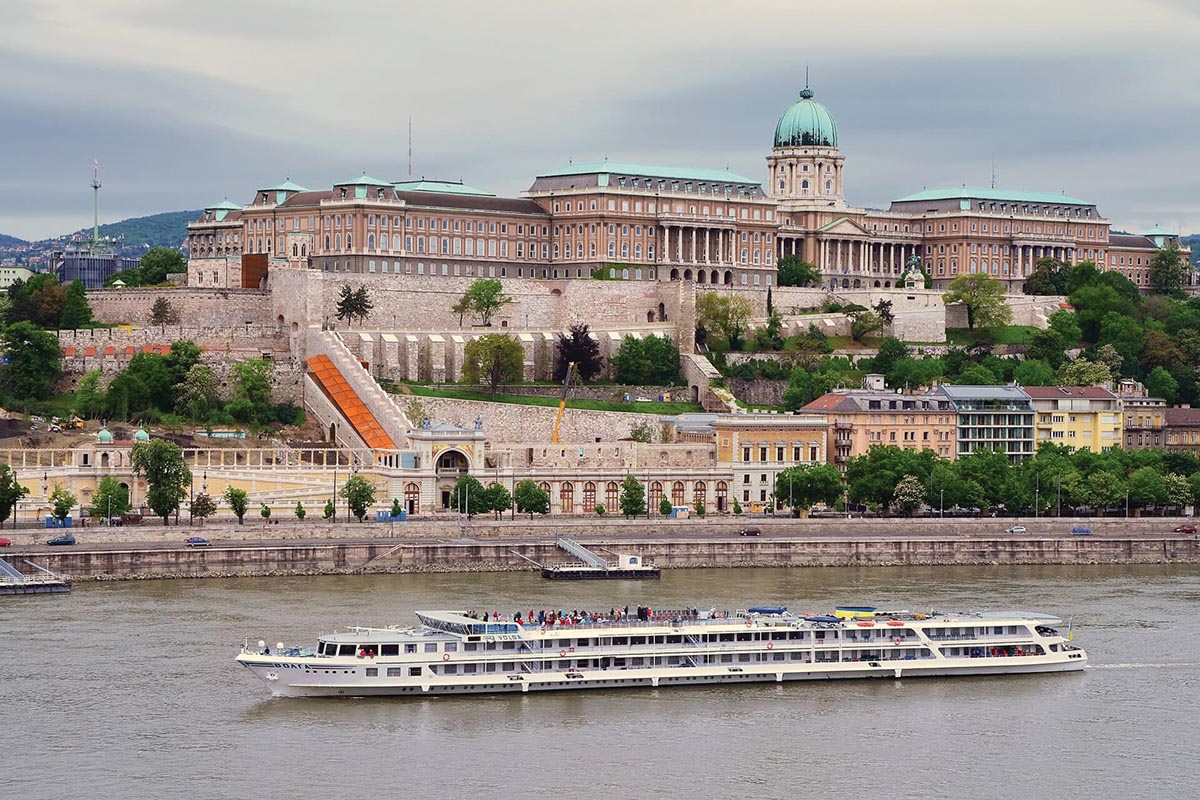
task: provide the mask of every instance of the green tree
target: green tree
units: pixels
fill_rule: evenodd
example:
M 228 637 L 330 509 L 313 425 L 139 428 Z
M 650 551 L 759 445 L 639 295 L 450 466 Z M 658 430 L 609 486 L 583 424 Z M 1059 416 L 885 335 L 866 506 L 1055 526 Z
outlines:
M 778 260 L 777 269 L 777 278 L 779 286 L 792 286 L 797 287 L 818 286 L 820 282 L 820 273 L 812 263 L 803 260 L 796 256 L 786 256 Z
M 139 269 L 141 274 L 141 281 L 143 285 L 155 285 L 166 282 L 168 274 L 187 273 L 187 263 L 181 252 L 173 248 L 157 247 L 149 250 L 141 257 Z
M 893 368 L 897 362 L 909 358 L 908 347 L 901 341 L 894 337 L 885 337 L 880 342 L 878 352 L 872 362 L 872 371 L 886 376 Z
M 479 480 L 470 475 L 463 475 L 456 482 L 450 495 L 450 509 L 465 511 L 469 517 L 479 514 L 486 513 L 491 510 L 486 490 Z
M 461 382 L 465 384 L 483 384 L 489 388 L 494 399 L 501 383 L 514 383 L 522 380 L 524 367 L 524 350 L 519 342 L 509 336 L 501 334 L 489 334 L 469 342 L 464 349 Z
M 329 500 L 325 505 L 323 509 L 323 517 L 325 520 L 329 520 L 333 519 L 336 513 L 336 508 L 332 500 Z
M 1052 313 L 1048 318 L 1049 328 L 1059 334 L 1065 348 L 1072 348 L 1078 345 L 1082 337 L 1082 330 L 1075 312 L 1063 308 Z
M 1164 476 L 1165 503 L 1180 510 L 1193 502 L 1194 496 L 1192 487 L 1188 479 L 1181 475 L 1174 473 L 1169 473 Z
M 620 486 L 619 504 L 622 513 L 626 518 L 635 517 L 647 512 L 646 503 L 645 487 L 632 475 L 627 475 Z
M 910 474 L 902 477 L 895 487 L 892 498 L 891 506 L 909 515 L 920 508 L 925 494 L 924 486 L 921 480 L 915 476 Z
M 503 513 L 512 509 L 514 501 L 512 495 L 504 485 L 499 483 L 492 483 L 484 492 L 487 509 L 495 513 L 498 519 L 502 517 Z
M 607 510 L 604 504 L 595 504 L 594 511 L 597 516 L 604 516 Z
M 1179 384 L 1171 374 L 1161 366 L 1157 366 L 1146 376 L 1145 385 L 1148 396 L 1165 399 L 1168 405 L 1175 405 Z
M 464 294 L 451 306 L 451 311 L 459 316 L 459 327 L 463 327 L 465 315 L 472 311 L 470 297 Z
M 10 324 L 21 322 L 30 322 L 40 328 L 57 328 L 61 324 L 66 297 L 67 288 L 59 284 L 53 274 L 41 273 L 33 276 L 27 281 L 16 280 L 7 290 L 8 303 L 4 320 Z
M 62 373 L 62 351 L 55 335 L 39 329 L 31 322 L 18 322 L 7 326 L 0 337 L 0 346 L 8 360 L 8 364 L 0 368 L 0 381 L 7 396 L 20 402 L 31 400 L 43 400 L 50 396 L 54 382 Z
M 997 376 L 986 367 L 980 364 L 973 364 L 964 369 L 955 383 L 961 385 L 994 385 L 999 383 Z
M 150 320 L 152 324 L 159 325 L 173 325 L 178 323 L 180 319 L 178 312 L 168 298 L 159 295 L 154 301 L 151 308 L 151 315 Z
M 603 362 L 598 343 L 591 335 L 588 324 L 578 323 L 570 326 L 567 333 L 558 335 L 556 343 L 556 359 L 554 379 L 561 382 L 565 380 L 567 364 L 573 363 L 576 372 L 582 380 L 589 381 L 603 370 Z
M 1052 328 L 1034 332 L 1030 338 L 1026 352 L 1026 359 L 1043 361 L 1056 369 L 1065 359 L 1065 344 L 1061 334 Z
M 302 501 L 298 501 L 296 506 L 294 510 L 295 517 L 301 522 L 306 518 L 307 512 L 303 505 Z
M 104 391 L 100 387 L 102 372 L 98 370 L 90 370 L 83 375 L 79 383 L 72 406 L 72 413 L 84 419 L 91 419 L 97 417 L 103 411 L 105 404 Z
M 193 422 L 202 422 L 208 420 L 214 412 L 220 409 L 220 401 L 218 393 L 218 380 L 211 368 L 205 365 L 198 364 L 191 367 L 182 383 L 177 384 L 175 388 L 175 412 Z
M 204 521 L 216 513 L 217 505 L 215 501 L 206 493 L 200 493 L 191 501 L 189 511 L 192 518 L 200 520 L 200 524 L 203 525 Z
M 166 524 L 170 513 L 178 510 L 182 499 L 186 497 L 191 480 L 191 473 L 184 461 L 182 450 L 177 444 L 161 439 L 156 439 L 146 442 L 136 442 L 132 448 L 131 461 L 134 472 L 145 476 L 148 487 L 146 496 L 147 504 Z
M 131 507 L 128 490 L 112 477 L 103 477 L 92 496 L 89 512 L 92 517 L 108 519 L 119 517 L 129 511 Z
M 28 495 L 29 490 L 18 482 L 15 474 L 7 464 L 0 464 L 0 527 L 8 519 L 16 505 L 21 499 Z
M 749 300 L 740 295 L 720 294 L 716 292 L 704 292 L 696 296 L 696 323 L 698 327 L 718 338 L 722 344 L 727 342 L 730 349 L 738 350 L 748 321 L 753 313 L 753 307 Z M 710 340 L 710 344 L 716 344 Z
M 262 359 L 252 359 L 235 363 L 232 367 L 235 383 L 232 402 L 226 408 L 235 419 L 247 422 L 267 422 L 274 416 L 270 408 L 271 390 L 270 382 L 273 370 L 272 362 Z
M 248 509 L 248 496 L 245 490 L 240 489 L 230 485 L 226 487 L 223 496 L 226 502 L 237 518 L 239 525 L 243 524 L 244 517 Z
M 1159 470 L 1152 467 L 1146 466 L 1132 472 L 1126 482 L 1126 487 L 1130 506 L 1137 508 L 1162 505 L 1167 502 L 1167 489 L 1163 474 Z
M 48 499 L 50 505 L 53 518 L 61 523 L 66 517 L 70 515 L 71 509 L 77 504 L 77 497 L 66 488 L 57 484 Z
M 75 329 L 91 327 L 94 321 L 93 312 L 87 300 L 86 289 L 82 281 L 77 279 L 71 282 L 66 289 L 61 322 L 59 327 L 63 329 Z
M 680 360 L 679 351 L 669 339 L 653 335 L 640 339 L 631 335 L 626 335 L 612 360 L 615 377 L 618 383 L 633 385 L 653 385 L 672 384 L 679 380 Z
M 789 506 L 793 516 L 799 516 L 800 510 L 806 510 L 819 503 L 831 506 L 842 496 L 843 489 L 840 471 L 830 465 L 807 466 L 801 465 L 783 469 L 777 474 L 774 489 L 774 495 L 778 504 Z
M 1105 364 L 1079 359 L 1075 361 L 1064 363 L 1059 369 L 1057 375 L 1059 386 L 1087 386 L 1101 384 L 1109 381 L 1113 378 L 1111 372 Z
M 1185 275 L 1184 265 L 1186 260 L 1176 242 L 1172 241 L 1160 250 L 1151 258 L 1149 279 L 1151 290 L 1157 294 L 1174 295 L 1181 293 L 1184 285 Z
M 967 310 L 968 329 L 1000 327 L 1011 323 L 1012 312 L 1007 303 L 1004 285 L 998 280 L 984 273 L 962 273 L 952 280 L 942 299 L 946 305 L 962 304 Z
M 526 479 L 517 484 L 513 493 L 517 511 L 521 513 L 528 513 L 531 520 L 534 513 L 541 514 L 549 514 L 550 506 L 549 495 L 538 486 L 534 481 Z
M 269 521 L 272 511 L 268 504 L 262 503 L 260 509 L 260 515 L 265 521 Z
M 1056 381 L 1056 372 L 1046 360 L 1025 360 L 1015 369 L 1013 378 L 1016 383 L 1022 386 L 1045 386 L 1054 385 Z
M 670 499 L 664 494 L 660 499 L 658 512 L 659 511 L 660 515 L 666 517 L 670 515 L 673 509 L 673 506 Z
M 356 474 L 351 477 L 343 486 L 340 493 L 341 497 L 346 500 L 352 515 L 361 523 L 365 518 L 370 508 L 375 502 L 375 486 L 364 477 Z
M 491 318 L 504 306 L 513 302 L 513 298 L 504 294 L 501 281 L 494 279 L 481 279 L 473 282 L 468 288 L 463 296 L 467 301 L 468 307 L 478 316 L 481 325 L 486 327 L 491 325 Z
M 755 331 L 755 345 L 757 349 L 765 351 L 779 351 L 784 345 L 784 339 L 782 335 L 782 320 L 778 314 L 770 313 L 765 326 Z

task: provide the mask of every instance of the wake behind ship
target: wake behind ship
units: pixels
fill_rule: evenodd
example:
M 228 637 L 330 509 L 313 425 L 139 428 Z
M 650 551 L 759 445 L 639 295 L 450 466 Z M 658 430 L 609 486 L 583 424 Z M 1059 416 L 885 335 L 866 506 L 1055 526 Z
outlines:
M 1088 655 L 1058 630 L 1059 617 L 1025 612 L 880 612 L 862 607 L 845 608 L 832 614 L 793 614 L 781 607 L 763 606 L 744 611 L 638 610 L 638 614 L 591 614 L 580 620 L 553 615 L 543 623 L 526 618 L 522 622 L 484 619 L 458 611 L 418 611 L 418 627 L 355 628 L 318 637 L 316 648 L 244 646 L 236 660 L 261 678 L 275 695 L 328 697 L 397 696 L 512 692 L 852 678 L 889 678 L 1061 672 L 1083 670 Z

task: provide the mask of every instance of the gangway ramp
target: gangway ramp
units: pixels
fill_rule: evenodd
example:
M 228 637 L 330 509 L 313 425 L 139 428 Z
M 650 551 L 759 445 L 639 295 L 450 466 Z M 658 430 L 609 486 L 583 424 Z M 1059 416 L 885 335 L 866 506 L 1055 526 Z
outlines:
M 573 539 L 556 534 L 555 541 L 556 546 L 592 567 L 603 568 L 608 566 L 607 559 L 587 549 Z

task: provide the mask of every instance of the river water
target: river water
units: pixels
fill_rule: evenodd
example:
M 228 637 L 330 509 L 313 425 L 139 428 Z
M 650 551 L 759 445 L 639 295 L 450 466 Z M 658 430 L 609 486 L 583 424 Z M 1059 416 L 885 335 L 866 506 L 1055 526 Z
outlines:
M 235 796 L 349 798 L 1060 798 L 1080 792 L 1104 798 L 1194 797 L 1200 784 L 1200 568 L 1193 566 L 665 570 L 661 582 L 551 583 L 531 573 L 372 576 L 131 582 L 81 585 L 67 596 L 2 598 L 0 608 L 0 798 L 230 798 Z M 1077 643 L 1090 650 L 1091 668 L 1067 675 L 822 682 L 457 698 L 312 700 L 272 698 L 258 681 L 231 661 L 243 638 L 311 642 L 317 632 L 351 624 L 411 624 L 413 609 L 456 607 L 513 611 L 535 607 L 686 606 L 741 608 L 766 601 L 803 611 L 828 609 L 838 603 L 913 608 L 1038 610 L 1073 618 Z

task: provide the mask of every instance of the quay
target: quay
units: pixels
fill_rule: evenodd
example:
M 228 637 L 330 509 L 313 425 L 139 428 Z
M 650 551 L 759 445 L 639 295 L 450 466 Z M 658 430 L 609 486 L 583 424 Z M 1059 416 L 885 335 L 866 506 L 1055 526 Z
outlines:
M 0 596 L 60 593 L 70 592 L 70 580 L 46 569 L 31 561 L 25 560 L 24 564 L 33 569 L 33 573 L 25 573 L 0 557 Z

